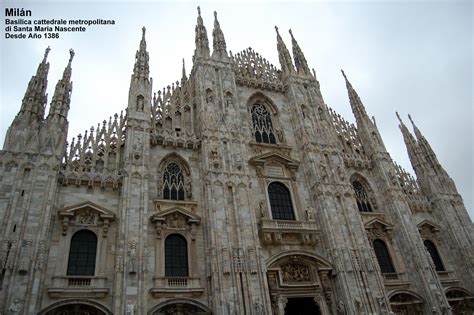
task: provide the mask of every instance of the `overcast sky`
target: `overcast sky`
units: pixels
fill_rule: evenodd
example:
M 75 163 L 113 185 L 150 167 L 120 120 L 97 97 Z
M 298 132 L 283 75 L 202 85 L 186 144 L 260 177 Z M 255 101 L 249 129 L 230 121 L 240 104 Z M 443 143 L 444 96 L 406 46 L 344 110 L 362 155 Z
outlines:
M 6 130 L 19 109 L 29 80 L 35 72 L 47 46 L 51 45 L 48 91 L 51 100 L 56 82 L 60 77 L 69 57 L 68 49 L 72 47 L 76 53 L 73 63 L 73 87 L 68 140 L 126 107 L 135 52 L 138 48 L 142 26 L 146 26 L 151 75 L 154 81 L 153 92 L 181 78 L 181 58 L 185 59 L 188 72 L 191 68 L 194 48 L 194 31 L 197 13 L 196 8 L 199 4 L 212 48 L 213 11 L 217 10 L 219 20 L 227 41 L 227 49 L 236 53 L 250 46 L 279 68 L 274 25 L 278 25 L 283 38 L 290 49 L 291 41 L 287 30 L 291 28 L 303 51 L 310 66 L 315 68 L 325 102 L 349 121 L 354 122 L 340 69 L 343 68 L 364 103 L 369 114 L 375 116 L 381 135 L 392 158 L 413 174 L 395 115 L 397 110 L 408 124 L 407 113 L 411 114 L 421 131 L 430 142 L 441 163 L 455 181 L 469 211 L 473 217 L 473 90 L 473 10 L 471 1 L 425 1 L 279 2 L 179 2 L 163 1 L 121 2 L 103 1 L 61 2 L 4 0 L 1 7 L 21 7 L 32 10 L 33 18 L 58 19 L 115 19 L 116 26 L 92 26 L 84 33 L 62 33 L 57 40 L 36 39 L 24 40 L 5 39 L 2 24 L 1 57 L 1 100 L 0 143 L 2 147 Z

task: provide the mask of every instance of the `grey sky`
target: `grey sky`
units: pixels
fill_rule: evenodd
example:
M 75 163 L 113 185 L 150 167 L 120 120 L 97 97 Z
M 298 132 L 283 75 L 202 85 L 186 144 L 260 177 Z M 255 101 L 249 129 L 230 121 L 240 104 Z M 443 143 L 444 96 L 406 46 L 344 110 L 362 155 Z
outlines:
M 91 26 L 86 33 L 62 33 L 60 40 L 5 40 L 2 30 L 1 51 L 1 99 L 0 142 L 2 146 L 6 130 L 19 109 L 29 79 L 34 73 L 46 47 L 50 45 L 49 101 L 68 59 L 68 50 L 71 46 L 76 52 L 73 64 L 73 78 L 74 84 L 69 121 L 69 139 L 125 108 L 135 52 L 138 47 L 142 25 L 147 27 L 147 40 L 154 92 L 181 78 L 181 59 L 185 58 L 188 74 L 191 67 L 194 48 L 194 29 L 197 14 L 196 6 L 200 5 L 210 41 L 212 44 L 213 11 L 217 10 L 219 20 L 227 41 L 227 47 L 235 53 L 250 46 L 279 68 L 274 25 L 278 25 L 287 47 L 292 45 L 287 31 L 290 27 L 303 50 L 310 66 L 315 68 L 325 102 L 349 121 L 354 121 L 350 108 L 343 79 L 339 70 L 343 68 L 363 101 L 369 114 L 375 117 L 385 144 L 393 159 L 413 173 L 395 115 L 396 109 L 408 124 L 407 113 L 411 114 L 420 129 L 430 142 L 442 164 L 455 181 L 469 211 L 473 218 L 473 134 L 472 130 L 473 78 L 473 10 L 471 2 L 295 2 L 245 2 L 239 3 L 205 2 L 199 3 L 86 1 L 69 3 L 4 0 L 1 8 L 14 6 L 32 9 L 34 18 L 95 19 L 116 19 L 116 26 Z

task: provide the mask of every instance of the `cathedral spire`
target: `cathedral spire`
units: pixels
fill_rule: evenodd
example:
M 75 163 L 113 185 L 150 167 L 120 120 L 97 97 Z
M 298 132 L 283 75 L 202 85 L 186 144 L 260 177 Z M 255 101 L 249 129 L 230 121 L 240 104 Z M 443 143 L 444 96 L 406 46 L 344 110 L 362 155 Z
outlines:
M 186 70 L 185 65 L 185 61 L 183 57 L 182 62 L 182 71 L 181 86 L 185 86 L 184 85 L 187 80 Z
M 227 56 L 226 45 L 225 38 L 220 26 L 219 22 L 217 18 L 217 13 L 218 12 L 214 11 L 214 19 L 213 40 L 213 56 L 216 54 L 223 55 Z
M 143 78 L 148 79 L 149 77 L 149 55 L 146 49 L 146 42 L 145 38 L 146 28 L 142 26 L 142 36 L 139 47 L 139 50 L 136 52 L 135 61 L 133 76 L 136 78 Z
M 357 93 L 352 86 L 345 74 L 343 70 L 341 68 L 342 76 L 343 74 L 345 80 L 351 107 L 354 115 L 359 124 L 360 120 L 370 122 L 370 120 L 367 114 L 364 106 Z
M 209 43 L 206 29 L 203 23 L 203 18 L 202 20 L 201 13 L 199 5 L 197 8 L 198 12 L 197 24 L 195 28 L 195 43 L 196 47 L 195 49 L 194 58 L 202 57 L 207 58 L 210 56 Z
M 431 162 L 432 166 L 437 168 L 441 168 L 441 167 L 437 158 L 437 157 L 427 139 L 423 136 L 421 132 L 416 125 L 410 115 L 408 115 L 410 121 L 413 127 L 416 138 L 419 146 L 426 160 Z
M 297 72 L 304 75 L 310 76 L 311 72 L 309 68 L 305 57 L 301 49 L 293 35 L 292 31 L 290 28 L 289 32 L 291 36 L 292 40 L 293 57 L 295 64 Z
M 37 116 L 39 119 L 43 119 L 44 115 L 44 111 L 47 101 L 47 96 L 46 92 L 48 80 L 47 79 L 49 68 L 49 62 L 47 62 L 47 57 L 50 51 L 49 45 L 45 50 L 44 56 L 42 61 L 38 66 L 36 74 L 31 78 L 24 96 L 20 112 L 30 112 Z
M 70 102 L 70 98 L 72 90 L 72 84 L 71 80 L 72 70 L 71 64 L 75 54 L 72 48 L 69 51 L 70 55 L 68 63 L 63 73 L 62 78 L 58 82 L 55 89 L 54 95 L 51 102 L 50 107 L 48 118 L 56 114 L 65 118 L 66 118 L 68 113 Z
M 275 28 L 277 35 L 277 48 L 279 56 L 280 63 L 282 68 L 282 72 L 289 74 L 290 73 L 294 73 L 294 67 L 291 58 L 290 54 L 282 38 L 279 33 L 278 28 L 276 25 Z
M 399 127 L 402 133 L 403 137 L 412 166 L 415 168 L 421 164 L 421 162 L 419 159 L 417 152 L 417 144 L 416 140 L 410 132 L 400 117 L 398 112 L 396 112 L 396 115 L 399 121 Z

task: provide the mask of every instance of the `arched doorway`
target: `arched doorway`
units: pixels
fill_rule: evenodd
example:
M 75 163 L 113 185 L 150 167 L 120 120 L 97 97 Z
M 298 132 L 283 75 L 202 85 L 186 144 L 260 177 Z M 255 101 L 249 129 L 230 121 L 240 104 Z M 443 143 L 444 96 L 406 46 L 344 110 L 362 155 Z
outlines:
M 328 261 L 312 252 L 301 251 L 289 251 L 280 253 L 267 260 L 267 276 L 271 306 L 273 314 L 297 315 L 330 314 L 334 306 L 333 288 L 330 278 L 330 274 L 332 269 Z
M 52 304 L 40 311 L 37 315 L 112 315 L 112 313 L 104 306 L 97 302 L 89 300 L 81 299 L 69 299 L 67 300 L 63 300 Z
M 446 295 L 449 304 L 451 308 L 453 314 L 458 315 L 469 315 L 474 313 L 474 297 L 472 297 L 468 291 L 461 288 L 451 288 L 447 290 Z
M 286 304 L 285 311 L 285 315 L 317 315 L 321 314 L 320 309 L 316 302 L 315 303 L 314 298 L 302 297 L 296 298 L 288 298 L 288 302 Z
M 394 314 L 401 315 L 423 315 L 423 310 L 422 306 L 423 302 L 421 298 L 409 292 L 400 292 L 391 295 L 390 300 L 390 307 Z
M 184 298 L 173 298 L 159 304 L 152 308 L 148 313 L 150 315 L 183 315 L 187 314 L 204 315 L 209 315 L 213 312 L 205 305 L 198 301 L 192 299 Z

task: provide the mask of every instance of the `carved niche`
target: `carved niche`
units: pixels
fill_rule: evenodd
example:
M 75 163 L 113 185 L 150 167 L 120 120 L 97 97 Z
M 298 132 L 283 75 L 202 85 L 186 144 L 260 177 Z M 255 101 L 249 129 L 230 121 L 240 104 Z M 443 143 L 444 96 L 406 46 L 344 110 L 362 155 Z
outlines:
M 62 227 L 62 234 L 66 235 L 69 226 L 91 226 L 93 227 L 102 226 L 103 232 L 103 237 L 107 237 L 107 233 L 111 222 L 115 220 L 115 214 L 111 211 L 94 203 L 88 201 L 58 210 L 58 213 Z
M 150 217 L 150 221 L 153 223 L 156 233 L 157 239 L 161 239 L 164 230 L 171 231 L 186 231 L 191 233 L 191 239 L 194 240 L 196 236 L 196 230 L 198 225 L 200 224 L 201 218 L 195 214 L 183 208 L 179 207 L 173 207 L 154 214 Z

